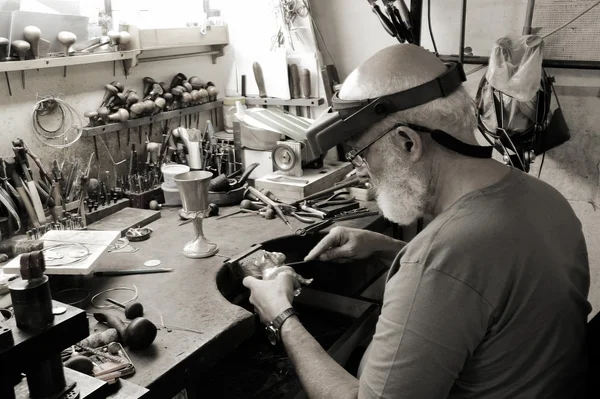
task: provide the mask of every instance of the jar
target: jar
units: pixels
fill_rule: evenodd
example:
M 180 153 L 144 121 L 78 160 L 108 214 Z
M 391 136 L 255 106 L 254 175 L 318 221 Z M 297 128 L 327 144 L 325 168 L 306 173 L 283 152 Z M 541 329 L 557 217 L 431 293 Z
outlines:
M 225 97 L 223 100 L 223 105 L 224 125 L 225 131 L 229 133 L 233 133 L 233 123 L 239 120 L 234 116 L 237 111 L 236 102 L 239 101 L 245 107 L 245 97 L 239 97 Z

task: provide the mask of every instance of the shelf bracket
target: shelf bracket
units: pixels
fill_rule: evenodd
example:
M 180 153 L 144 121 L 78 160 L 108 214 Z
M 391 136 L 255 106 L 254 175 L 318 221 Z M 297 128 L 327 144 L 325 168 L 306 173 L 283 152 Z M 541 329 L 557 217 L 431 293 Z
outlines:
M 213 45 L 211 47 L 213 51 L 215 51 L 217 52 L 211 55 L 212 63 L 212 64 L 216 64 L 218 58 L 223 56 L 224 55 L 224 51 L 223 50 L 226 45 Z

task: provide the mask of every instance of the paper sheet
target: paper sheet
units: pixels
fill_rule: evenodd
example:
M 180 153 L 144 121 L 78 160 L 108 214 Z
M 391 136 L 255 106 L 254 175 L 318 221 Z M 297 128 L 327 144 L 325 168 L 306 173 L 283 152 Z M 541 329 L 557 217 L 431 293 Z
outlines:
M 47 266 L 45 274 L 50 275 L 89 275 L 93 270 L 97 260 L 100 256 L 114 240 L 120 237 L 120 231 L 98 231 L 54 230 L 46 233 L 41 239 L 44 243 L 44 249 L 49 248 L 59 244 L 68 243 L 80 244 L 89 251 L 89 256 L 79 262 L 63 266 Z M 11 260 L 3 269 L 5 274 L 19 274 L 20 264 L 20 255 Z

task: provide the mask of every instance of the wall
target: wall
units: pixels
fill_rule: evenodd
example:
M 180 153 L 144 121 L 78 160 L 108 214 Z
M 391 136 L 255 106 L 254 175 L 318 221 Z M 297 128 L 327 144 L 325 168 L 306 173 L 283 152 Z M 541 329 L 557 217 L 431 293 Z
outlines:
M 547 71 L 556 77 L 558 93 L 572 137 L 569 142 L 547 153 L 541 177 L 559 190 L 570 202 L 582 222 L 588 245 L 592 281 L 590 293 L 590 300 L 596 313 L 600 308 L 600 216 L 597 211 L 600 171 L 600 142 L 597 138 L 600 128 L 600 116 L 597 112 L 600 106 L 600 71 L 554 70 Z M 375 15 L 371 13 L 367 2 L 336 0 L 312 2 L 315 18 L 335 62 L 341 79 L 345 78 L 356 66 L 382 48 L 397 43 L 383 29 Z M 467 15 L 466 46 L 472 46 L 476 55 L 488 55 L 494 40 L 507 34 L 520 34 L 524 19 L 526 0 L 514 0 L 504 1 L 483 0 L 469 3 Z M 439 51 L 446 54 L 457 54 L 459 41 L 460 0 L 450 0 L 442 2 L 432 2 L 432 24 Z M 470 75 L 465 85 L 473 96 L 484 71 Z M 423 19 L 423 45 L 431 49 L 426 19 Z M 538 159 L 531 172 L 536 174 L 540 163 Z M 474 66 L 466 66 L 467 71 Z
M 56 150 L 43 145 L 36 137 L 31 126 L 31 114 L 37 96 L 52 95 L 57 96 L 66 101 L 82 115 L 85 111 L 97 109 L 104 94 L 104 85 L 114 80 L 119 80 L 127 87 L 131 87 L 142 93 L 142 77 L 150 76 L 159 81 L 163 80 L 169 82 L 175 73 L 182 72 L 188 76 L 196 75 L 204 79 L 213 81 L 218 87 L 223 88 L 224 75 L 222 58 L 216 65 L 212 65 L 210 57 L 196 57 L 187 59 L 146 63 L 131 69 L 131 73 L 126 80 L 118 62 L 116 78 L 113 74 L 113 63 L 107 63 L 68 67 L 67 78 L 63 78 L 63 68 L 56 68 L 26 71 L 26 90 L 22 90 L 20 72 L 8 72 L 13 92 L 13 97 L 8 96 L 3 75 L 0 85 L 0 115 L 2 123 L 2 141 L 0 145 L 0 155 L 5 158 L 13 155 L 10 144 L 14 138 L 20 137 L 48 164 L 54 159 L 61 160 L 65 157 L 78 159 L 82 163 L 87 163 L 89 156 L 94 149 L 92 138 L 84 138 L 67 150 Z M 109 134 L 106 140 L 115 161 L 127 158 L 126 132 L 121 132 L 121 150 L 119 151 L 115 134 Z M 113 170 L 106 149 L 98 140 L 98 146 L 100 162 L 93 161 L 92 171 Z M 154 126 L 154 141 L 159 141 L 159 126 Z M 132 134 L 132 143 L 138 145 L 137 134 Z M 121 165 L 119 173 L 125 173 L 126 165 Z M 209 119 L 210 115 L 205 113 L 203 119 Z

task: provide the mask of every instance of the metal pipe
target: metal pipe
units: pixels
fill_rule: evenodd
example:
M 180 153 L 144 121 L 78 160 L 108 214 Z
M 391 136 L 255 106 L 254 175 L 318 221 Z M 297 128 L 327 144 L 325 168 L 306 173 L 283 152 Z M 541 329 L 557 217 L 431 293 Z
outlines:
M 545 59 L 543 62 L 543 66 L 547 68 L 572 69 L 577 69 L 600 70 L 600 61 L 585 61 L 563 60 L 559 60 Z M 489 57 L 479 56 L 465 56 L 463 60 L 464 64 L 485 65 L 489 64 Z M 445 62 L 456 62 L 459 60 L 459 56 L 455 55 L 440 55 L 439 58 Z
M 459 54 L 459 63 L 462 65 L 464 61 L 465 35 L 466 33 L 466 20 L 467 4 L 467 0 L 462 0 L 462 6 L 461 29 L 460 43 Z
M 410 8 L 411 20 L 413 28 L 414 44 L 420 46 L 421 44 L 422 15 L 423 11 L 423 0 L 410 0 Z
M 527 8 L 526 12 L 525 21 L 522 33 L 524 35 L 530 35 L 532 31 L 532 22 L 535 5 L 535 0 L 528 0 Z

